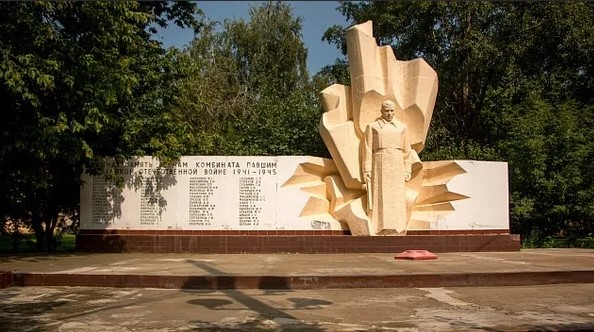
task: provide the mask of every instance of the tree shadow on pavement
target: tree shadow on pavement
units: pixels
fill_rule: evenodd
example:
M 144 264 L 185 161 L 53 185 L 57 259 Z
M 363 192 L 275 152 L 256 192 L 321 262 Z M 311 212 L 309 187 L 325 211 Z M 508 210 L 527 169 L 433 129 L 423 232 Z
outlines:
M 292 331 L 322 331 L 326 330 L 316 324 L 305 322 L 285 311 L 290 310 L 317 309 L 324 305 L 329 305 L 333 303 L 325 300 L 306 298 L 288 298 L 294 305 L 290 308 L 279 308 L 262 301 L 240 289 L 236 278 L 203 262 L 195 261 L 190 261 L 191 263 L 215 276 L 225 276 L 223 283 L 219 282 L 212 287 L 230 300 L 222 299 L 214 297 L 200 298 L 188 301 L 188 303 L 203 306 L 211 310 L 221 310 L 238 311 L 227 307 L 235 302 L 242 305 L 247 309 L 255 312 L 259 315 L 250 319 L 239 320 L 233 324 L 218 324 L 202 320 L 195 320 L 191 322 L 196 330 L 214 328 L 218 331 L 257 330 Z M 283 295 L 292 290 L 284 277 L 264 276 L 259 278 L 255 288 L 264 290 L 264 296 L 277 295 Z M 184 289 L 194 288 L 190 279 Z M 196 295 L 203 294 L 214 295 L 210 292 L 202 292 Z
M 64 305 L 66 303 L 52 299 L 42 300 L 44 299 L 27 300 L 19 299 L 22 288 L 14 287 L 3 289 L 0 293 L 0 331 L 6 332 L 19 331 L 52 331 L 55 329 L 47 327 L 47 323 L 37 317 L 39 316 L 45 316 L 53 311 L 57 308 Z
M 430 319 L 448 326 L 447 328 L 440 324 L 440 328 L 445 331 L 481 331 L 490 332 L 513 331 L 594 331 L 594 319 L 590 322 L 559 322 L 543 323 L 535 322 L 531 324 L 521 323 L 512 323 L 514 317 L 513 314 L 509 316 L 509 321 L 502 320 L 497 325 L 493 326 L 495 324 L 482 324 L 475 322 L 460 320 L 463 318 L 457 319 L 435 316 Z
M 105 312 L 117 312 L 123 308 L 145 304 L 149 302 L 160 302 L 171 298 L 171 294 L 167 292 L 159 292 L 139 297 L 133 297 L 137 292 L 132 292 L 121 294 L 121 289 L 109 288 L 84 287 L 72 291 L 63 287 L 58 287 L 56 292 L 42 293 L 38 291 L 26 292 L 29 288 L 35 289 L 37 287 L 11 287 L 0 291 L 0 331 L 4 332 L 31 331 L 61 331 L 61 325 L 67 323 L 84 324 Z M 118 323 L 112 323 L 116 328 Z M 46 290 L 53 288 L 40 288 Z

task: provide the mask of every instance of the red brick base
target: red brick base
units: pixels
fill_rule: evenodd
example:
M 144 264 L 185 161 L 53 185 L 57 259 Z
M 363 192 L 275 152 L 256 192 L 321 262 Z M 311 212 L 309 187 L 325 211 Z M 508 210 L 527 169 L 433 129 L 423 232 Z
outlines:
M 0 271 L 0 289 L 1 289 L 13 286 L 13 273 L 11 272 Z
M 304 276 L 259 276 L 237 275 L 208 276 L 168 275 L 123 275 L 105 274 L 101 275 L 48 273 L 14 273 L 14 286 L 44 286 L 48 287 L 59 286 L 106 287 L 184 289 L 200 289 L 204 290 L 227 289 L 341 289 L 364 288 L 396 288 L 453 287 L 481 287 L 543 285 L 565 283 L 594 283 L 594 271 L 531 271 L 531 272 L 457 273 L 428 274 L 424 273 L 392 275 L 382 275 Z
M 520 251 L 520 236 L 502 231 L 450 231 L 433 235 L 381 236 L 356 236 L 346 235 L 341 231 L 145 231 L 123 230 L 82 230 L 76 237 L 76 250 L 88 252 L 128 252 L 151 253 L 201 253 L 224 254 L 249 253 L 306 253 L 310 254 L 339 253 L 397 253 L 411 249 L 428 250 L 436 253 L 451 252 Z

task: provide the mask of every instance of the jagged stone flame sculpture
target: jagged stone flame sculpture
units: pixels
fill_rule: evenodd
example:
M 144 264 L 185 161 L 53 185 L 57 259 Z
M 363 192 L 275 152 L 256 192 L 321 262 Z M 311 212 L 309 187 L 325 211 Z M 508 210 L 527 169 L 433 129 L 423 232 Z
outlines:
M 295 173 L 283 186 L 299 186 L 311 196 L 302 212 L 301 217 L 339 220 L 354 235 L 404 235 L 407 229 L 429 229 L 432 213 L 452 211 L 451 201 L 468 197 L 449 191 L 447 184 L 452 178 L 465 172 L 455 161 L 421 162 L 418 155 L 424 146 L 438 90 L 438 80 L 436 72 L 423 60 L 401 61 L 397 60 L 390 46 L 378 47 L 372 32 L 372 21 L 348 28 L 346 36 L 349 65 L 352 87 L 335 84 L 321 91 L 321 99 L 325 111 L 320 124 L 320 133 L 334 160 L 313 158 L 299 166 Z M 404 174 L 392 174 L 391 165 L 383 165 L 384 169 L 374 182 L 383 181 L 382 187 L 389 187 L 397 181 L 405 182 L 405 190 L 401 194 L 368 188 L 362 168 L 366 126 L 382 117 L 381 105 L 388 99 L 395 104 L 395 121 L 406 128 L 412 164 L 409 182 L 405 180 Z M 380 209 L 386 204 L 401 204 L 407 208 L 386 211 L 398 211 L 392 215 L 372 213 L 373 209 Z M 373 201 L 377 206 L 372 206 L 370 198 L 375 195 Z

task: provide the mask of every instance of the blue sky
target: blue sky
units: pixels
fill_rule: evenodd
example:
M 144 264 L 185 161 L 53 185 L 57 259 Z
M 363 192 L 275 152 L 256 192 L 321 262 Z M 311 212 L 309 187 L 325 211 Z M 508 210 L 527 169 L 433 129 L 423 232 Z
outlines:
M 303 17 L 303 40 L 308 50 L 307 66 L 310 74 L 314 74 L 325 65 L 333 63 L 336 58 L 344 58 L 339 50 L 334 46 L 322 41 L 322 36 L 326 29 L 335 24 L 347 27 L 346 19 L 336 9 L 339 5 L 337 1 L 286 1 L 293 9 L 294 17 Z M 257 5 L 260 1 L 197 1 L 197 5 L 210 20 L 221 22 L 226 19 L 248 19 L 248 7 Z M 160 31 L 161 40 L 165 47 L 175 46 L 180 48 L 189 43 L 193 37 L 193 31 L 181 29 L 174 25 L 170 25 L 167 29 Z

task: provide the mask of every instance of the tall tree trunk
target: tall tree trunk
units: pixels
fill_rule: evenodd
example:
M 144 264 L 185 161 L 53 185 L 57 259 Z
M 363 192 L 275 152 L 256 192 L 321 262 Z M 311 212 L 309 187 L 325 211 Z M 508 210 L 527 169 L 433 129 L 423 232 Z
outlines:
M 37 211 L 33 211 L 31 219 L 31 225 L 34 231 L 36 240 L 36 249 L 42 252 L 45 248 L 45 241 L 44 230 L 42 224 L 42 218 L 41 214 Z
M 51 215 L 54 216 L 45 221 L 45 250 L 50 251 L 50 252 L 56 250 L 55 246 L 54 231 L 57 224 L 58 217 L 59 217 L 57 213 Z
M 21 238 L 21 236 L 19 228 L 19 224 L 17 221 L 13 221 L 12 224 L 13 229 L 12 236 L 12 242 L 13 252 L 18 252 Z

